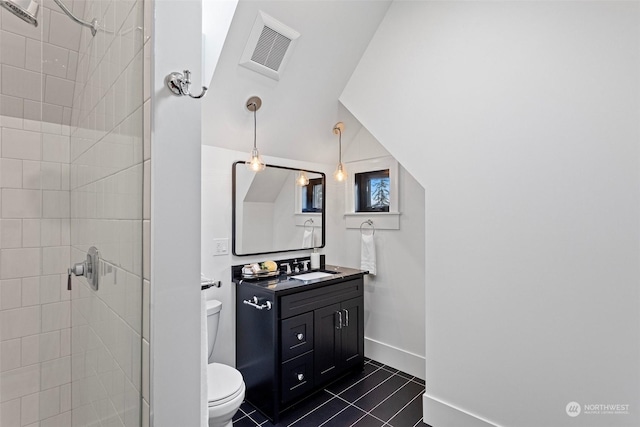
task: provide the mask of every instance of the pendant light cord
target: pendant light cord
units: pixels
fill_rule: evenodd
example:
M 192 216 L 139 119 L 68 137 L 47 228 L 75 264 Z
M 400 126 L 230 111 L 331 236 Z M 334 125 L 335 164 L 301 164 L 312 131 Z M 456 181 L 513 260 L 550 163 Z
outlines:
M 339 161 L 340 165 L 342 163 L 341 158 L 341 131 L 339 127 L 338 126 L 339 138 Z
M 253 104 L 254 122 L 254 147 L 252 148 L 256 149 L 257 147 L 256 143 L 257 135 L 257 121 L 256 114 L 257 106 L 254 102 Z

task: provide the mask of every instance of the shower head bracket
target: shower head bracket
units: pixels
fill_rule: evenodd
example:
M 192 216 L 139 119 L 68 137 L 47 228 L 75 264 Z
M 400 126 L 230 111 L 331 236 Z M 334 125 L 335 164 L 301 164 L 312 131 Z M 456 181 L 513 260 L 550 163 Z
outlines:
M 61 0 L 54 0 L 54 1 L 70 19 L 79 24 L 86 27 L 90 28 L 92 36 L 96 35 L 98 28 L 98 20 L 95 18 L 90 22 L 85 21 L 75 16 Z

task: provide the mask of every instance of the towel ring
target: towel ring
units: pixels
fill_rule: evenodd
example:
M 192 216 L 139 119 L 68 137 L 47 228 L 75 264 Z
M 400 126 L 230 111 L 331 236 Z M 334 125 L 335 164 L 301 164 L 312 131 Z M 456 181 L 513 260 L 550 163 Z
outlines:
M 372 220 L 368 219 L 368 220 L 362 222 L 360 226 L 360 231 L 362 235 L 363 233 L 363 228 L 361 228 L 365 225 L 367 225 L 371 227 L 371 231 L 372 231 L 371 235 L 375 235 L 375 227 Z
M 310 218 L 305 221 L 303 225 L 304 229 L 307 230 L 307 224 L 310 223 L 311 229 L 312 232 L 313 230 L 313 226 L 314 222 L 312 218 Z

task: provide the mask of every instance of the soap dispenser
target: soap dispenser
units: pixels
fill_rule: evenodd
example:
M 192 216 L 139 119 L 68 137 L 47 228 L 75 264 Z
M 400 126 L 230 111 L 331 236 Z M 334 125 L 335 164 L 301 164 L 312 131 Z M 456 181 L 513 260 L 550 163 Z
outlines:
M 317 250 L 317 248 L 314 248 L 312 253 L 311 254 L 310 258 L 311 262 L 311 270 L 315 270 L 320 268 L 320 255 Z

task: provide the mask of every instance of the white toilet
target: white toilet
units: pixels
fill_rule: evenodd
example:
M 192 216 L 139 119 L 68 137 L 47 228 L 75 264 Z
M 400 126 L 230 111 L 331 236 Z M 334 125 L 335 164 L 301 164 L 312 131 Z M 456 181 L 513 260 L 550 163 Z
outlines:
M 216 300 L 210 300 L 206 302 L 207 322 L 207 330 L 208 352 L 209 363 L 207 368 L 208 400 L 209 427 L 232 427 L 232 419 L 239 408 L 245 396 L 245 385 L 241 373 L 237 370 L 229 366 L 218 363 L 212 363 L 212 356 L 217 334 L 222 303 Z

